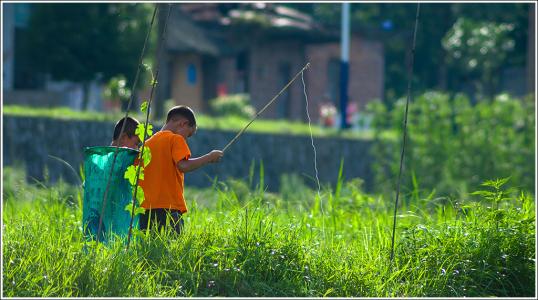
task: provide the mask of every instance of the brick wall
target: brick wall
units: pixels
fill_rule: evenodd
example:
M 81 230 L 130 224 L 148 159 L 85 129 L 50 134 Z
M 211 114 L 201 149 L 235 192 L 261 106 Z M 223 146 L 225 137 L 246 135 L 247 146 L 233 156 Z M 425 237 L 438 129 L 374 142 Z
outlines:
M 357 101 L 362 109 L 369 101 L 375 99 L 382 99 L 384 86 L 384 56 L 382 43 L 365 40 L 357 36 L 353 36 L 350 45 L 350 64 L 348 93 L 349 101 Z M 317 121 L 319 105 L 323 102 L 328 100 L 325 97 L 329 89 L 328 67 L 330 59 L 335 59 L 340 60 L 340 45 L 337 43 L 327 43 L 323 44 L 315 44 L 306 46 L 306 54 L 307 60 L 311 62 L 311 67 L 309 71 L 305 73 L 307 80 L 307 91 L 312 104 L 310 107 L 310 113 Z
M 217 84 L 225 84 L 228 94 L 232 94 L 237 92 L 236 90 L 237 84 L 236 63 L 236 59 L 232 55 L 228 57 L 224 57 L 219 60 L 218 72 L 217 79 Z
M 283 80 L 279 70 L 281 64 L 288 63 L 290 67 L 289 80 L 306 64 L 304 53 L 304 45 L 298 41 L 275 41 L 275 42 L 259 44 L 252 46 L 250 53 L 250 70 L 249 75 L 251 99 L 253 104 L 258 111 L 284 87 Z M 289 107 L 291 114 L 289 119 L 298 120 L 302 120 L 306 119 L 304 112 L 304 101 L 303 90 L 300 77 L 288 88 L 289 96 Z M 278 118 L 279 105 L 285 105 L 284 101 L 284 97 L 278 99 L 264 112 L 263 117 L 274 118 Z
M 300 41 L 280 41 L 264 44 L 254 45 L 250 52 L 250 88 L 251 98 L 255 107 L 259 110 L 284 86 L 279 70 L 280 64 L 287 62 L 291 65 L 290 79 L 308 62 L 312 63 L 310 69 L 304 73 L 309 101 L 309 112 L 314 121 L 318 121 L 319 113 L 319 105 L 324 101 L 329 88 L 328 67 L 330 59 L 340 59 L 340 43 L 309 44 L 305 45 Z M 356 101 L 362 109 L 366 103 L 374 99 L 382 99 L 384 86 L 384 58 L 383 47 L 380 42 L 370 41 L 363 39 L 358 36 L 352 36 L 350 51 L 349 101 Z M 290 98 L 290 120 L 306 120 L 303 87 L 299 77 L 289 88 Z M 279 116 L 278 110 L 285 98 L 281 97 L 262 115 L 268 118 L 275 118 Z
M 326 100 L 325 96 L 329 90 L 328 64 L 331 59 L 340 60 L 340 47 L 339 43 L 310 44 L 306 45 L 301 40 L 281 40 L 255 44 L 249 49 L 248 88 L 254 107 L 259 110 L 279 92 L 284 86 L 307 62 L 311 63 L 311 68 L 304 73 L 307 93 L 309 100 L 309 112 L 314 122 L 318 121 L 319 113 L 319 105 Z M 383 47 L 380 42 L 366 40 L 354 35 L 351 40 L 350 57 L 349 90 L 349 101 L 356 101 L 362 109 L 366 103 L 374 99 L 382 99 L 384 86 L 384 58 Z M 202 97 L 201 89 L 216 88 L 216 86 L 205 86 L 202 81 L 200 57 L 193 55 L 184 55 L 174 57 L 173 76 L 171 80 L 172 95 L 176 102 L 189 105 L 195 109 L 201 109 Z M 263 114 L 261 118 L 280 118 L 284 106 L 288 105 L 289 115 L 288 119 L 307 121 L 302 81 L 299 77 L 287 90 L 289 103 L 286 103 L 286 94 L 281 95 Z M 239 80 L 236 68 L 237 56 L 219 57 L 215 72 L 217 72 L 217 83 L 226 84 L 228 94 L 238 93 Z M 186 82 L 186 68 L 188 61 L 196 64 L 198 72 L 198 81 L 196 86 L 189 86 Z M 281 72 L 282 64 L 289 64 L 289 76 L 286 81 Z

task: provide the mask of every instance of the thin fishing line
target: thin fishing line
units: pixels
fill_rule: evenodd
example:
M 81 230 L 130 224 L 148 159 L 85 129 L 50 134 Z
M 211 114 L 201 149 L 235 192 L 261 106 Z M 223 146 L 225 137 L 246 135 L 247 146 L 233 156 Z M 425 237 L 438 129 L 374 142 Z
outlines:
M 307 115 L 310 134 L 311 140 L 311 144 L 313 149 L 314 157 L 314 166 L 317 184 L 318 188 L 317 192 L 319 197 L 321 188 L 318 174 L 317 161 L 317 153 L 316 148 L 314 144 L 313 135 L 311 125 L 311 119 L 309 113 L 309 106 L 308 97 L 306 91 L 306 86 L 304 80 L 304 75 L 302 71 L 301 73 L 301 77 L 303 86 L 303 90 L 305 98 L 306 108 L 306 113 Z
M 323 201 L 320 193 L 321 187 L 318 174 L 319 174 L 317 166 L 317 153 L 316 148 L 314 142 L 311 124 L 311 119 L 309 113 L 309 105 L 304 78 L 304 72 L 301 72 L 301 78 L 303 86 L 303 91 L 305 98 L 306 108 L 306 112 L 308 120 L 308 124 L 310 133 L 311 143 L 313 149 L 314 157 L 314 162 L 315 176 L 317 184 L 317 195 L 320 202 L 320 207 L 322 215 L 322 228 L 323 236 L 325 236 L 324 212 L 323 207 Z

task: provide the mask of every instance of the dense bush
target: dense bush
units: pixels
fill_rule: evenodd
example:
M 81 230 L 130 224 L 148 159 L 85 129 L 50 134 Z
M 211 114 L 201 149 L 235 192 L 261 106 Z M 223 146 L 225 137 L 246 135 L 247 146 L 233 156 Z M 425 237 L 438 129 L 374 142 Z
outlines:
M 254 108 L 250 104 L 250 98 L 248 94 L 233 94 L 231 95 L 221 96 L 214 99 L 210 100 L 210 107 L 212 112 L 217 116 L 237 116 L 246 118 L 250 118 L 254 116 L 255 112 Z
M 502 94 L 491 100 L 472 105 L 467 97 L 462 95 L 451 96 L 437 92 L 429 92 L 414 98 L 409 108 L 407 140 L 402 186 L 409 188 L 418 186 L 428 190 L 435 189 L 442 193 L 463 193 L 477 188 L 480 182 L 497 177 L 511 177 L 511 182 L 526 190 L 534 190 L 535 174 L 534 166 L 535 156 L 535 101 L 531 96 L 519 99 Z M 398 175 L 405 105 L 405 99 L 400 99 L 391 112 L 380 102 L 371 103 L 368 108 L 374 117 L 372 124 L 376 132 L 376 143 L 372 152 L 376 158 L 374 164 L 377 186 L 392 189 Z M 381 133 L 387 129 L 396 131 L 397 139 L 381 138 Z

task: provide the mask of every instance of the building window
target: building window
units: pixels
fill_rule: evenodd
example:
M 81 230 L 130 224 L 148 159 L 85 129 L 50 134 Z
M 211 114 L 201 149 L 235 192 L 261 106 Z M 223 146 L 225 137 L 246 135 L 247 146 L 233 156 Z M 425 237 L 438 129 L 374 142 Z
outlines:
M 197 73 L 196 66 L 192 63 L 190 63 L 187 67 L 187 83 L 190 85 L 196 85 L 197 77 Z

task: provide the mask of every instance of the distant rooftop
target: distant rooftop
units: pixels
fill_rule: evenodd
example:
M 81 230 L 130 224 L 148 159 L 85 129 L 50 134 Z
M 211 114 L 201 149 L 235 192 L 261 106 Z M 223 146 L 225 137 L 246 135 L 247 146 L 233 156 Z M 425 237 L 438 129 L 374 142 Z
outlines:
M 228 37 L 234 35 L 245 38 L 244 32 L 250 32 L 254 30 L 265 38 L 281 38 L 285 37 L 302 38 L 312 41 L 337 40 L 337 35 L 328 31 L 310 16 L 294 9 L 271 3 L 180 3 L 172 11 L 168 26 L 169 34 L 166 45 L 169 50 L 178 52 L 195 51 L 210 55 L 216 55 L 233 52 L 240 48 L 240 44 L 229 43 Z
M 238 20 L 245 21 L 261 21 L 272 27 L 291 27 L 304 30 L 312 30 L 321 27 L 313 21 L 312 17 L 293 9 L 276 4 L 269 3 L 190 3 L 180 5 L 180 9 L 191 17 L 193 21 L 209 23 L 218 23 L 222 25 L 229 25 Z

